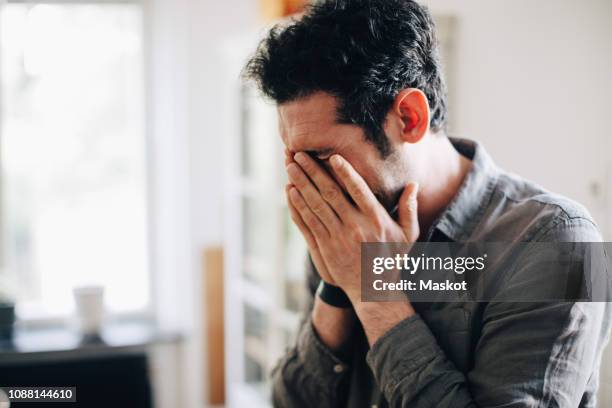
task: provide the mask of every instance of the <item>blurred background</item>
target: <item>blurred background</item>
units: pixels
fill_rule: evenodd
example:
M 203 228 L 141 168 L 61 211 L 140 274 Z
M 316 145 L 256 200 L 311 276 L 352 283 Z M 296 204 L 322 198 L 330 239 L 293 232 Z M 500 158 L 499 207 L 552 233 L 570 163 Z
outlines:
M 45 0 L 0 0 L 0 211 L 0 385 L 76 385 L 80 404 L 143 407 L 268 406 L 268 373 L 295 335 L 303 301 L 304 243 L 288 217 L 283 195 L 284 177 L 282 147 L 277 133 L 275 108 L 238 80 L 241 68 L 269 25 L 302 9 L 300 0 Z M 426 0 L 436 20 L 449 88 L 450 134 L 480 140 L 499 165 L 585 204 L 608 240 L 612 239 L 612 140 L 609 122 L 612 105 L 612 2 L 605 0 L 469 0 Z M 601 406 L 612 406 L 612 351 L 602 364 Z

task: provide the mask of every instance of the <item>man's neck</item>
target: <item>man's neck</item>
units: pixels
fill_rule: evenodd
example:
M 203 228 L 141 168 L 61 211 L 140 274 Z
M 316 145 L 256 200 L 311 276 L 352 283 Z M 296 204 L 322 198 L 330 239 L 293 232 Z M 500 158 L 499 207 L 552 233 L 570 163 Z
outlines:
M 428 170 L 421 178 L 418 200 L 418 215 L 421 234 L 421 239 L 425 239 L 432 225 L 447 207 L 457 194 L 472 165 L 471 160 L 460 154 L 453 146 L 448 138 L 440 135 L 433 138 L 428 142 L 432 144 L 428 150 L 431 152 L 428 162 Z

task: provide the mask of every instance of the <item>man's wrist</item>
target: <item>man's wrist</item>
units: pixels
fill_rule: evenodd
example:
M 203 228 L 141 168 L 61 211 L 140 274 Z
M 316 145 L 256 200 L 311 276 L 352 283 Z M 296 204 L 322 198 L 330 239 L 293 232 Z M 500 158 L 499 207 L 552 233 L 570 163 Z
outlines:
M 356 317 L 352 308 L 340 308 L 332 306 L 326 303 L 317 296 L 315 300 L 312 315 L 312 323 L 316 333 L 323 344 L 333 351 L 339 351 L 348 341 L 351 335 Z
M 339 308 L 351 308 L 352 304 L 351 301 L 347 295 L 341 288 L 321 280 L 317 290 L 317 295 L 322 301 L 331 306 Z
M 356 302 L 353 304 L 358 318 L 363 326 L 368 341 L 371 347 L 381 337 L 392 328 L 404 320 L 415 315 L 416 313 L 409 301 L 404 302 L 399 301 L 397 302 Z

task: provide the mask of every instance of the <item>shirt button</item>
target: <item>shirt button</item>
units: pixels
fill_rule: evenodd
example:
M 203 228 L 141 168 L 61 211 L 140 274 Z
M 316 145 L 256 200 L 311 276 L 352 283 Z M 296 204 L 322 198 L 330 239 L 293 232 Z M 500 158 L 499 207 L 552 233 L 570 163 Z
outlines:
M 334 365 L 333 369 L 335 373 L 342 373 L 345 369 L 345 367 L 341 364 L 338 364 Z

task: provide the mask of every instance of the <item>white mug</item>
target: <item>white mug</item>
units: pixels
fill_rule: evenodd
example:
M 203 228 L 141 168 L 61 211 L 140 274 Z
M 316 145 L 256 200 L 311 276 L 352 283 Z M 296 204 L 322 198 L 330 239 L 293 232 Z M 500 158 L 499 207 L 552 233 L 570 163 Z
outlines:
M 3 389 L 0 389 L 0 408 L 9 408 L 11 404 L 8 396 L 4 391 Z
M 80 333 L 84 336 L 98 335 L 100 333 L 104 317 L 104 286 L 85 286 L 73 288 L 73 292 L 76 306 L 77 325 Z

